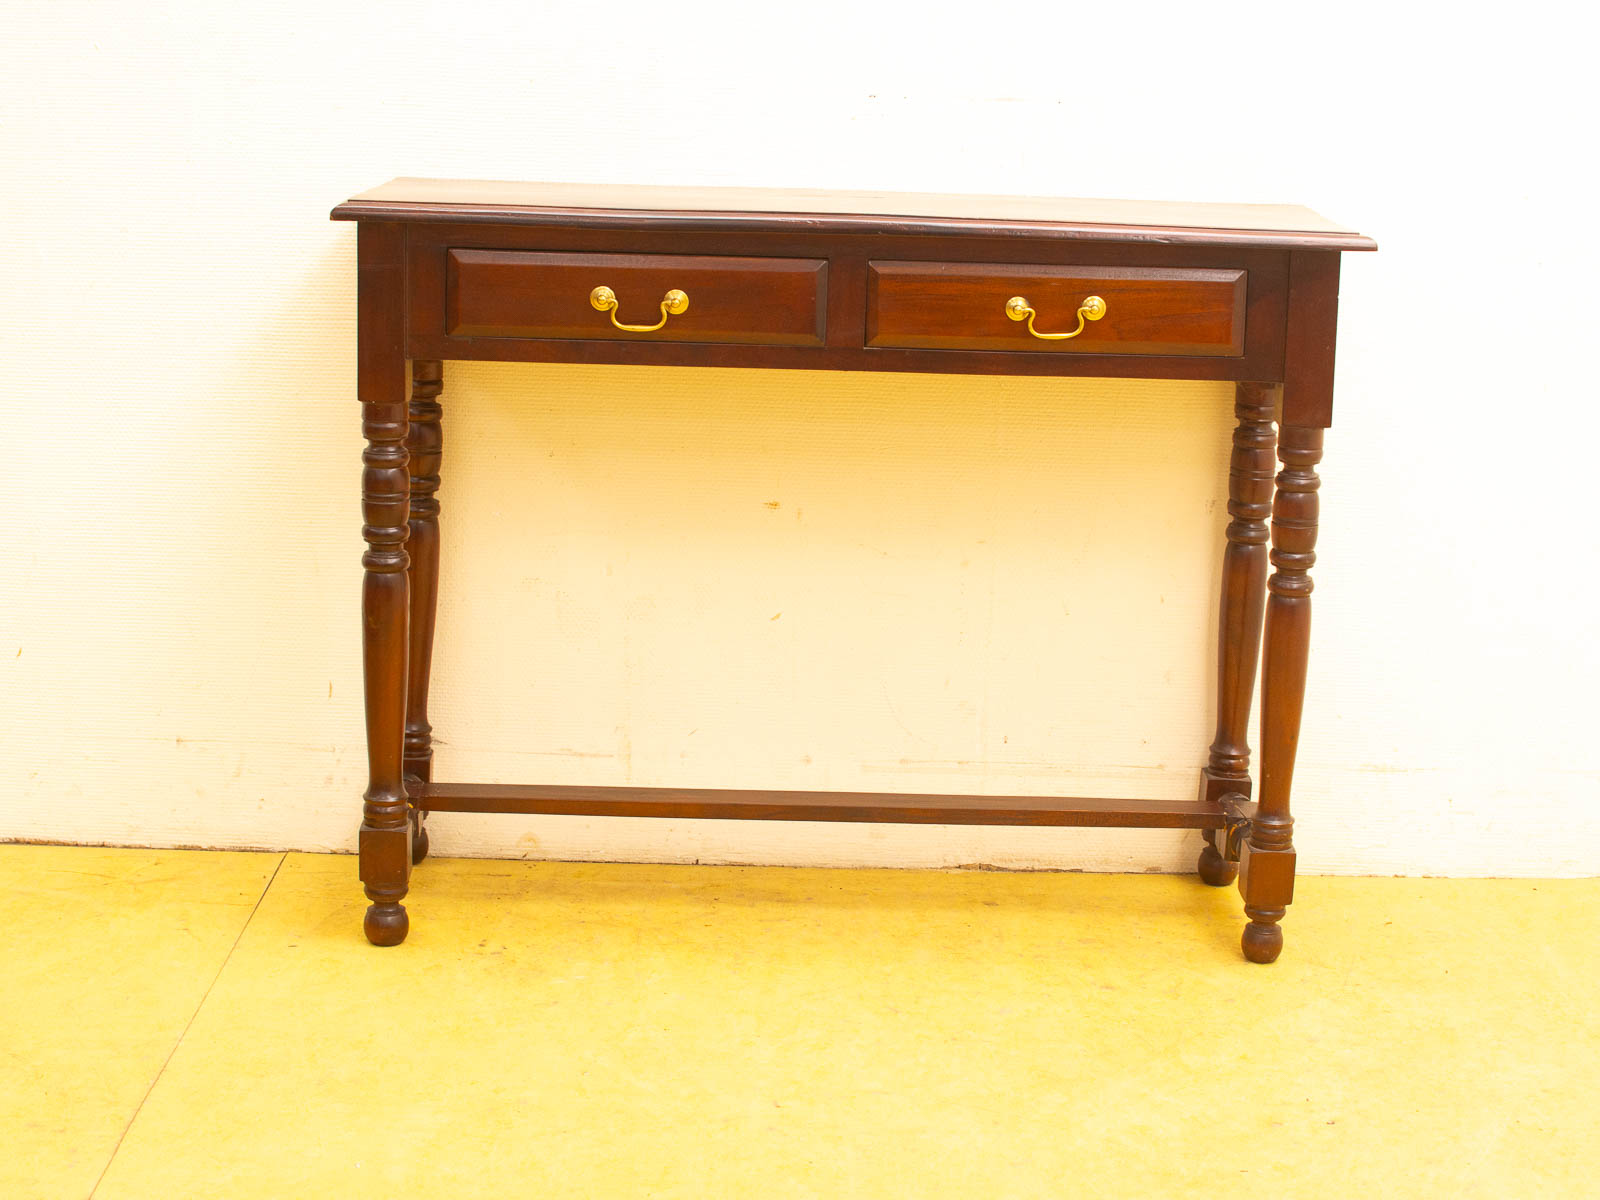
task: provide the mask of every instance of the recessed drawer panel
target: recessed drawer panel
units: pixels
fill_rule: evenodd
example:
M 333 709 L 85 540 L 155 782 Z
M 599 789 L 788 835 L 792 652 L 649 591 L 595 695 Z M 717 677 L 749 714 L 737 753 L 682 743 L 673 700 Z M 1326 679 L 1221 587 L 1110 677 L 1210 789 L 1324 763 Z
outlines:
M 818 346 L 824 342 L 826 262 L 820 259 L 555 253 L 456 249 L 448 251 L 446 330 L 448 335 L 517 338 L 620 340 Z
M 869 264 L 867 345 L 875 347 L 1136 355 L 1237 356 L 1243 355 L 1247 272 L 1235 269 L 1133 268 L 1005 264 L 876 261 Z

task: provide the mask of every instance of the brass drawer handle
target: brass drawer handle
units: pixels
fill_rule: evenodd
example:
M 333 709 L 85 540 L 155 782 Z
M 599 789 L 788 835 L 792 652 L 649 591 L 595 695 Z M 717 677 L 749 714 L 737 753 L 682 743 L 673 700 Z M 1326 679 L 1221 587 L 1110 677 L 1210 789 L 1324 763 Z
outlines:
M 1046 340 L 1064 340 L 1076 337 L 1084 331 L 1086 321 L 1099 321 L 1107 311 L 1107 304 L 1101 297 L 1092 295 L 1086 298 L 1077 311 L 1078 323 L 1076 328 L 1070 332 L 1056 333 L 1041 333 L 1034 328 L 1035 310 L 1023 296 L 1014 296 L 1007 301 L 1005 307 L 1006 315 L 1013 321 L 1027 321 L 1028 331 L 1034 337 Z
M 686 311 L 689 303 L 688 295 L 680 289 L 670 289 L 661 300 L 661 318 L 655 325 L 636 325 L 624 324 L 617 319 L 616 310 L 619 304 L 613 289 L 602 285 L 593 289 L 589 297 L 591 305 L 597 310 L 610 313 L 610 319 L 617 329 L 630 332 L 653 332 L 664 327 L 670 315 L 679 315 Z

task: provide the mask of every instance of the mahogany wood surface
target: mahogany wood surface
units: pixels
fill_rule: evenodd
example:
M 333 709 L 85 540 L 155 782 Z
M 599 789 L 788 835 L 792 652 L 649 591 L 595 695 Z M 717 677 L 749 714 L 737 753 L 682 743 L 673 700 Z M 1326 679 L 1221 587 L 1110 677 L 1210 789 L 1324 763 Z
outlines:
M 952 795 L 714 789 L 428 783 L 417 788 L 413 802 L 425 810 L 711 819 L 1006 825 L 1217 829 L 1223 824 L 1221 808 L 1203 801 L 1154 801 L 1114 798 Z
M 1340 262 L 1339 255 L 1295 253 L 1289 255 L 1290 273 L 1289 306 L 1285 330 L 1283 422 L 1307 426 L 1329 427 L 1332 421 L 1335 346 Z
M 369 901 L 365 933 L 378 946 L 405 939 L 411 863 L 426 854 L 425 811 L 454 811 L 798 820 L 1193 828 L 1205 835 L 1199 871 L 1208 884 L 1238 879 L 1245 903 L 1244 955 L 1257 963 L 1277 958 L 1295 870 L 1290 795 L 1307 667 L 1322 430 L 1331 423 L 1340 251 L 1376 249 L 1371 240 L 1302 209 L 880 194 L 598 188 L 400 180 L 335 208 L 334 218 L 357 220 L 357 389 L 363 417 L 363 657 L 369 777 L 360 832 L 360 873 Z M 1217 728 L 1195 801 L 435 783 L 428 692 L 438 590 L 444 359 L 1230 380 L 1237 383 L 1218 627 Z M 1041 331 L 1069 329 L 1088 293 L 1107 300 L 1107 317 L 1070 341 L 1041 342 L 1004 315 L 1005 300 L 1020 293 L 1037 309 Z M 667 289 L 686 290 L 690 307 L 655 331 L 619 331 L 588 299 L 601 284 L 617 292 L 619 322 L 655 324 Z M 1260 786 L 1253 790 L 1247 727 L 1258 660 L 1262 679 Z
M 467 336 L 704 342 L 813 346 L 823 345 L 827 264 L 824 260 L 670 255 L 562 254 L 452 249 L 448 255 L 445 332 L 452 336 Z M 610 286 L 618 298 L 617 320 L 625 324 L 650 325 L 659 321 L 661 301 L 670 289 L 682 290 L 688 297 L 687 310 L 668 317 L 664 327 L 646 334 L 619 330 L 608 313 L 594 309 L 589 293 L 599 285 Z
M 980 237 L 935 239 L 861 235 L 827 237 L 801 233 L 724 234 L 426 224 L 408 229 L 408 267 L 412 300 L 408 320 L 408 352 L 413 358 L 851 370 L 1275 381 L 1283 376 L 1283 331 L 1287 302 L 1288 254 L 1212 246 L 1160 247 L 1117 244 L 1019 243 Z M 731 340 L 687 343 L 667 334 L 678 317 L 654 335 L 611 333 L 609 319 L 589 308 L 598 322 L 579 337 L 480 337 L 452 328 L 449 295 L 453 258 L 478 249 L 500 256 L 510 252 L 719 256 L 827 261 L 824 345 L 739 345 Z M 922 349 L 868 345 L 870 263 L 921 260 L 957 264 L 972 262 L 1028 270 L 1070 267 L 1103 273 L 1125 270 L 1177 276 L 1220 272 L 1247 277 L 1242 353 L 1187 355 L 1079 350 L 1061 353 L 1060 344 L 1030 339 L 1022 325 L 1005 320 L 1005 351 Z M 1173 340 L 1183 341 L 1180 313 Z M 751 322 L 760 298 L 752 297 Z M 650 323 L 623 315 L 628 323 Z M 645 309 L 651 321 L 659 310 Z
M 1237 420 L 1230 463 L 1228 511 L 1232 519 L 1226 528 L 1219 612 L 1217 728 L 1202 777 L 1201 799 L 1216 804 L 1230 794 L 1249 800 L 1252 790 L 1247 735 L 1260 648 L 1268 569 L 1268 519 L 1272 511 L 1276 434 L 1273 424 L 1279 390 L 1266 384 L 1242 383 L 1236 389 L 1235 413 Z M 1214 838 L 1209 835 L 1199 863 L 1202 879 L 1216 887 L 1233 881 L 1238 867 L 1219 854 Z
M 1223 561 L 1218 646 L 1218 706 L 1216 736 L 1210 748 L 1208 772 L 1228 792 L 1239 793 L 1248 799 L 1251 793 L 1250 752 L 1247 737 L 1266 597 L 1269 532 L 1267 522 L 1272 513 L 1276 434 L 1273 424 L 1279 389 L 1263 384 L 1239 384 L 1236 390 L 1235 412 L 1237 420 L 1230 463 L 1228 511 L 1230 515 Z M 1220 801 L 1221 792 L 1210 792 L 1205 798 Z
M 333 219 L 381 219 L 414 222 L 471 220 L 481 224 L 525 224 L 721 230 L 804 228 L 836 233 L 889 230 L 915 234 L 1001 232 L 1036 238 L 1077 238 L 1108 242 L 1198 243 L 1355 250 L 1377 249 L 1372 240 L 1300 206 L 1017 196 L 735 188 L 420 179 L 403 177 L 361 194 L 334 208 Z
M 1320 481 L 1315 468 L 1323 453 L 1324 430 L 1316 427 L 1285 424 L 1280 428 L 1278 453 L 1284 467 L 1277 477 L 1271 528 L 1273 573 L 1269 579 L 1264 631 L 1265 645 L 1261 724 L 1261 781 L 1257 811 L 1241 861 L 1240 884 L 1250 922 L 1243 934 L 1244 953 L 1254 962 L 1271 962 L 1277 958 L 1284 938 L 1278 924 L 1292 898 L 1295 860 L 1290 792 L 1298 744 L 1309 653 L 1312 577 L 1318 526 Z
M 1052 267 L 1028 264 L 872 262 L 868 263 L 868 346 L 914 348 L 1006 351 L 1060 354 L 1243 355 L 1247 272 L 1242 270 L 1118 267 Z M 1101 320 L 1085 321 L 1079 337 L 1044 342 L 1006 314 L 1006 300 L 1020 294 L 1037 312 L 1041 332 L 1072 331 L 1080 305 L 1091 296 L 1099 296 L 1108 306 Z
M 404 738 L 404 772 L 408 780 L 431 780 L 432 730 L 427 711 L 437 600 L 439 564 L 439 503 L 435 495 L 439 489 L 442 454 L 441 406 L 438 399 L 442 389 L 442 362 L 420 360 L 413 362 L 408 441 L 409 499 L 408 541 L 410 608 L 407 705 Z M 427 856 L 428 840 L 421 810 L 413 810 L 413 863 Z
M 366 542 L 362 599 L 364 686 L 369 779 L 359 836 L 361 877 L 370 903 L 364 921 L 367 938 L 379 946 L 403 942 L 410 926 L 402 901 L 408 889 L 412 853 L 409 797 L 403 779 L 403 744 L 407 689 L 409 601 L 407 540 L 409 533 L 408 419 L 403 341 L 404 283 L 404 230 L 392 223 L 364 223 L 358 230 L 357 339 L 358 387 L 366 446 L 362 479 L 363 536 Z

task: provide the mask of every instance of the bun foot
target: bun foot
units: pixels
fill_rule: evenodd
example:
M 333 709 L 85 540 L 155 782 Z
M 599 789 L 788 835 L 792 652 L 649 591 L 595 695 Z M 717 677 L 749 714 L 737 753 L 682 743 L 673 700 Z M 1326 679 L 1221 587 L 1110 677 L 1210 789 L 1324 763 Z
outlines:
M 364 931 L 369 942 L 376 946 L 393 946 L 401 944 L 409 932 L 409 919 L 405 908 L 397 902 L 372 903 L 365 912 Z
M 1253 921 L 1245 926 L 1241 941 L 1244 956 L 1251 962 L 1262 964 L 1269 964 L 1277 960 L 1281 952 L 1283 941 L 1283 931 L 1275 924 L 1267 924 Z
M 429 851 L 429 839 L 426 824 L 419 812 L 413 811 L 412 817 L 413 825 L 412 852 L 412 865 L 420 864 L 427 856 Z
M 1222 887 L 1232 883 L 1237 877 L 1239 870 L 1238 863 L 1227 861 L 1216 847 L 1207 842 L 1201 851 L 1198 862 L 1198 874 L 1204 883 L 1213 887 Z

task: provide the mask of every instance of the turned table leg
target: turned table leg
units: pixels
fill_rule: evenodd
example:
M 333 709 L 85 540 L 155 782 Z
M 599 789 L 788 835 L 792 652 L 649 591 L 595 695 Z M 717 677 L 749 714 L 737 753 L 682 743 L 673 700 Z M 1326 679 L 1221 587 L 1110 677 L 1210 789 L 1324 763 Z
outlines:
M 369 777 L 359 838 L 360 874 L 370 904 L 364 919 L 365 934 L 374 945 L 399 945 L 408 933 L 408 918 L 401 901 L 407 893 L 411 860 L 410 804 L 403 777 L 403 733 L 405 720 L 408 641 L 408 422 L 402 330 L 403 242 L 399 226 L 363 223 L 358 231 L 358 387 L 366 446 L 363 455 L 362 500 L 366 544 L 362 598 L 364 691 Z
M 442 364 L 437 361 L 413 361 L 408 442 L 410 478 L 409 539 L 410 633 L 407 702 L 404 731 L 404 774 L 410 786 L 432 780 L 432 727 L 426 715 L 437 602 L 439 561 L 439 504 L 436 498 L 442 454 L 441 406 L 438 399 L 442 389 Z M 410 812 L 413 830 L 412 862 L 420 863 L 429 852 L 425 812 L 413 806 Z
M 1242 847 L 1240 885 L 1249 922 L 1241 939 L 1245 956 L 1256 963 L 1271 963 L 1281 952 L 1283 936 L 1278 924 L 1292 899 L 1295 865 L 1290 798 L 1308 662 L 1312 582 L 1319 510 L 1317 466 L 1322 456 L 1323 428 L 1285 424 L 1280 429 L 1278 453 L 1285 467 L 1278 477 L 1273 510 L 1271 562 L 1273 566 L 1265 618 L 1261 734 L 1261 788 L 1247 843 Z
M 1222 573 L 1219 623 L 1216 733 L 1201 780 L 1201 799 L 1214 804 L 1230 793 L 1248 800 L 1252 792 L 1247 734 L 1261 640 L 1268 568 L 1268 519 L 1272 510 L 1275 436 L 1273 424 L 1278 389 L 1272 384 L 1245 382 L 1237 385 L 1235 406 L 1236 420 L 1229 478 L 1228 523 Z M 1219 851 L 1216 831 L 1207 831 L 1197 868 L 1204 883 L 1221 887 L 1233 881 L 1239 868 Z

